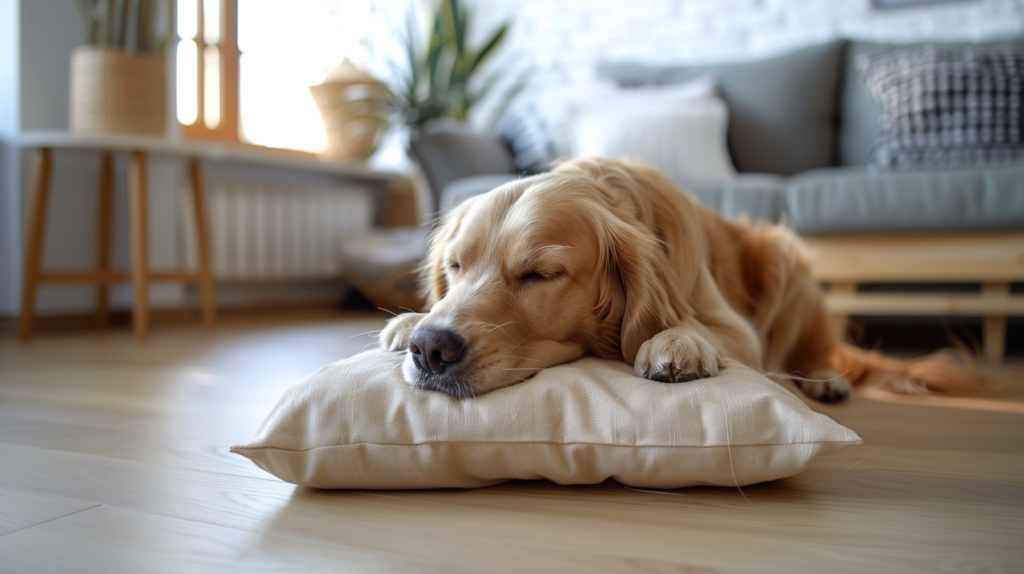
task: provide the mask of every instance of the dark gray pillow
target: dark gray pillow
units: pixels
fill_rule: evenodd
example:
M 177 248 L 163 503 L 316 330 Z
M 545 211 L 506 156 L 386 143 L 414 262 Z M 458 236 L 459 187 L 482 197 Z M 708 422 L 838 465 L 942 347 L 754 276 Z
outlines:
M 840 164 L 844 166 L 865 166 L 868 162 L 877 132 L 882 111 L 881 107 L 868 93 L 858 78 L 856 61 L 861 58 L 881 55 L 908 46 L 852 41 L 846 50 L 841 101 L 841 116 L 839 146 Z
M 1018 163 L 1024 161 L 1024 45 L 943 45 L 927 44 L 894 51 L 880 56 L 861 56 L 855 63 L 865 87 L 882 109 L 879 128 L 868 165 L 880 168 L 959 167 Z
M 554 145 L 550 128 L 534 102 L 527 102 L 522 105 L 509 108 L 499 119 L 496 126 L 498 134 L 511 151 L 516 170 L 523 174 L 531 175 L 547 171 L 558 155 Z
M 512 156 L 505 144 L 495 135 L 475 133 L 465 126 L 458 124 L 448 124 L 413 140 L 410 147 L 412 152 L 422 169 L 431 189 L 435 210 L 439 204 L 441 193 L 445 186 L 452 181 L 471 176 L 495 174 L 511 174 L 516 172 Z
M 716 78 L 730 112 L 728 139 L 732 158 L 738 171 L 790 175 L 811 169 L 833 166 L 837 158 L 837 105 L 840 73 L 846 40 L 809 47 L 775 57 L 760 60 L 714 65 L 684 66 L 663 66 L 623 63 L 602 63 L 598 68 L 599 77 L 627 86 L 650 84 L 664 85 L 680 83 L 708 73 Z

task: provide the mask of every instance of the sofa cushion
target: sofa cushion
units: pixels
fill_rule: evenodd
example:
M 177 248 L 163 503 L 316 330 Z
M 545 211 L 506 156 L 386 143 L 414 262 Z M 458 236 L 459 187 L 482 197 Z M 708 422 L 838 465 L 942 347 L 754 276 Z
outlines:
M 840 166 L 863 166 L 867 164 L 879 132 L 882 107 L 870 94 L 859 77 L 858 62 L 872 59 L 910 47 L 904 44 L 886 44 L 857 41 L 851 41 L 846 51 L 840 103 L 841 111 L 841 121 L 839 133 L 839 152 Z M 982 44 L 945 44 L 946 47 L 966 46 L 983 47 L 993 47 L 1012 44 L 1020 45 L 1020 40 Z
M 1001 168 L 942 170 L 873 173 L 861 168 L 836 168 L 816 170 L 790 178 L 783 193 L 783 208 L 786 219 L 801 234 L 814 234 L 861 232 L 946 231 L 990 230 L 1024 227 L 1024 166 Z
M 840 106 L 839 157 L 841 166 L 863 166 L 867 164 L 877 134 L 882 108 L 867 91 L 859 78 L 857 64 L 858 59 L 875 57 L 905 47 L 900 45 L 852 41 L 846 50 L 841 92 Z
M 836 156 L 836 127 L 839 78 L 845 41 L 837 41 L 762 60 L 715 65 L 665 66 L 623 63 L 604 63 L 598 66 L 598 76 L 624 85 L 673 84 L 710 74 L 718 80 L 722 96 L 728 105 L 730 114 L 729 143 L 734 164 L 739 171 L 789 175 L 812 169 L 835 165 Z
M 518 174 L 488 174 L 457 179 L 447 184 L 441 194 L 440 209 L 443 214 L 470 198 L 485 193 L 510 182 L 520 179 Z
M 451 124 L 411 141 L 411 151 L 419 163 L 430 186 L 434 201 L 434 206 L 438 205 L 442 191 L 449 182 L 465 177 L 490 174 L 510 174 L 515 172 L 512 154 L 501 139 L 494 135 L 477 133 L 464 126 L 457 124 Z
M 573 149 L 574 156 L 625 157 L 642 161 L 663 171 L 677 186 L 726 184 L 735 179 L 736 173 L 729 156 L 726 140 L 728 121 L 728 107 L 718 98 L 705 98 L 660 105 L 625 97 L 610 99 L 604 103 L 581 109 L 575 121 Z
M 875 142 L 869 164 L 880 168 L 963 167 L 1020 163 L 1024 162 L 1024 137 L 1021 132 L 1024 90 L 1024 46 L 956 46 L 925 44 L 874 57 L 857 60 L 858 70 L 864 85 L 883 109 L 878 136 Z
M 736 219 L 745 216 L 754 221 L 763 221 L 778 222 L 781 216 L 781 198 L 785 183 L 785 178 L 772 174 L 741 173 L 730 183 L 718 185 L 693 186 L 687 189 L 696 196 L 704 206 L 708 207 L 728 218 Z

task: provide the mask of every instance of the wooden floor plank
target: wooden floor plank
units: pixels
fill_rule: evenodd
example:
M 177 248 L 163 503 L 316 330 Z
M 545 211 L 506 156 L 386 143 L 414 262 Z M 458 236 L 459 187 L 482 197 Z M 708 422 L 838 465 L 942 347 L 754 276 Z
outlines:
M 0 417 L 0 444 L 26 446 L 150 463 L 184 469 L 263 478 L 268 476 L 249 460 L 229 452 L 227 446 L 231 438 L 222 436 L 199 437 L 129 431 L 22 418 L 15 416 Z
M 0 537 L 21 530 L 97 506 L 97 504 L 63 498 L 41 495 L 20 491 L 0 488 Z
M 110 564 L 126 564 L 138 571 L 248 571 L 683 572 L 902 572 L 1019 571 L 1024 559 L 1024 414 L 874 401 L 858 391 L 846 404 L 818 408 L 859 433 L 866 443 L 814 461 L 809 470 L 793 478 L 742 488 L 694 488 L 668 492 L 639 492 L 614 483 L 566 488 L 546 482 L 513 482 L 486 489 L 388 492 L 310 490 L 283 483 L 226 450 L 230 444 L 247 439 L 286 387 L 321 365 L 354 354 L 371 342 L 363 332 L 379 329 L 384 319 L 376 314 L 226 322 L 211 332 L 192 327 L 159 329 L 141 346 L 127 332 L 46 334 L 26 345 L 0 338 L 0 524 L 11 523 L 0 544 L 1 571 L 111 571 Z M 1024 367 L 1011 364 L 1001 368 L 1020 400 Z
M 518 551 L 547 549 L 553 539 L 574 544 L 584 553 L 616 551 L 679 560 L 701 554 L 718 537 L 744 548 L 729 559 L 755 561 L 768 546 L 788 547 L 805 558 L 786 560 L 787 569 L 812 569 L 814 561 L 832 553 L 847 560 L 873 553 L 898 555 L 901 549 L 918 548 L 921 560 L 972 559 L 982 564 L 1001 565 L 1024 558 L 1014 544 L 1023 537 L 1024 489 L 1019 476 L 1020 456 L 991 453 L 970 453 L 950 458 L 950 453 L 921 451 L 909 459 L 898 449 L 864 447 L 856 458 L 824 459 L 822 469 L 791 479 L 744 489 L 749 501 L 732 489 L 686 489 L 681 497 L 635 492 L 614 484 L 569 488 L 543 483 L 520 482 L 476 491 L 330 492 L 295 488 L 280 482 L 174 469 L 126 461 L 33 448 L 0 446 L 1 486 L 43 493 L 59 493 L 145 513 L 393 553 L 412 553 L 417 560 L 436 561 L 461 552 L 457 565 L 468 569 L 491 558 L 512 561 Z M 516 539 L 520 545 L 509 547 L 497 542 Z M 554 561 L 547 566 L 565 566 L 550 549 Z M 844 468 L 860 460 L 868 461 L 842 473 Z
M 331 544 L 306 541 L 280 536 L 255 534 L 251 532 L 101 506 L 0 538 L 0 554 L 3 558 L 2 572 L 27 574 L 66 573 L 73 563 L 73 571 L 80 574 L 122 572 L 179 573 L 264 572 L 409 572 L 442 570 L 438 565 L 413 564 L 393 556 Z M 38 551 L 47 547 L 52 549 L 47 552 Z

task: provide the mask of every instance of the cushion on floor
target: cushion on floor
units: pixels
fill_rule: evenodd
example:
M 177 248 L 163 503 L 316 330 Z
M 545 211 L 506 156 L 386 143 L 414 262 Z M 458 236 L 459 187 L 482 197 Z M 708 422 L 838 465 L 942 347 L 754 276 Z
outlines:
M 717 377 L 680 384 L 664 384 L 636 377 L 626 363 L 590 358 L 544 370 L 528 381 L 461 402 L 439 392 L 411 388 L 402 378 L 399 369 L 405 353 L 370 351 L 325 367 L 288 389 L 249 442 L 230 448 L 282 480 L 318 488 L 396 489 L 491 486 L 511 479 L 548 479 L 561 484 L 595 484 L 610 478 L 635 487 L 672 488 L 699 485 L 741 486 L 798 474 L 814 457 L 862 442 L 854 432 L 813 411 L 783 387 L 738 363 L 730 362 Z

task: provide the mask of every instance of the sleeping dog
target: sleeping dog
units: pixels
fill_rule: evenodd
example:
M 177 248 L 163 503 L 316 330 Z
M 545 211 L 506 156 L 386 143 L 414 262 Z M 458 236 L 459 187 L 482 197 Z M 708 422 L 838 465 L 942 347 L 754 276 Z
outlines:
M 929 383 L 907 375 L 909 363 L 893 361 L 840 343 L 829 321 L 819 286 L 811 276 L 799 239 L 782 226 L 730 221 L 699 205 L 694 197 L 676 188 L 662 172 L 641 163 L 585 157 L 564 163 L 551 172 L 513 182 L 458 205 L 433 234 L 424 272 L 429 313 L 408 313 L 391 320 L 380 335 L 384 349 L 408 352 L 403 364 L 403 377 L 414 386 L 442 391 L 458 398 L 470 397 L 525 380 L 542 369 L 587 355 L 627 361 L 638 376 L 671 384 L 716 375 L 728 357 L 762 372 L 790 376 L 807 396 L 826 402 L 844 400 L 852 390 L 851 378 L 863 378 L 873 370 L 898 373 L 896 388 L 912 392 L 925 390 Z M 957 371 L 938 369 L 944 377 L 960 384 L 964 376 Z

